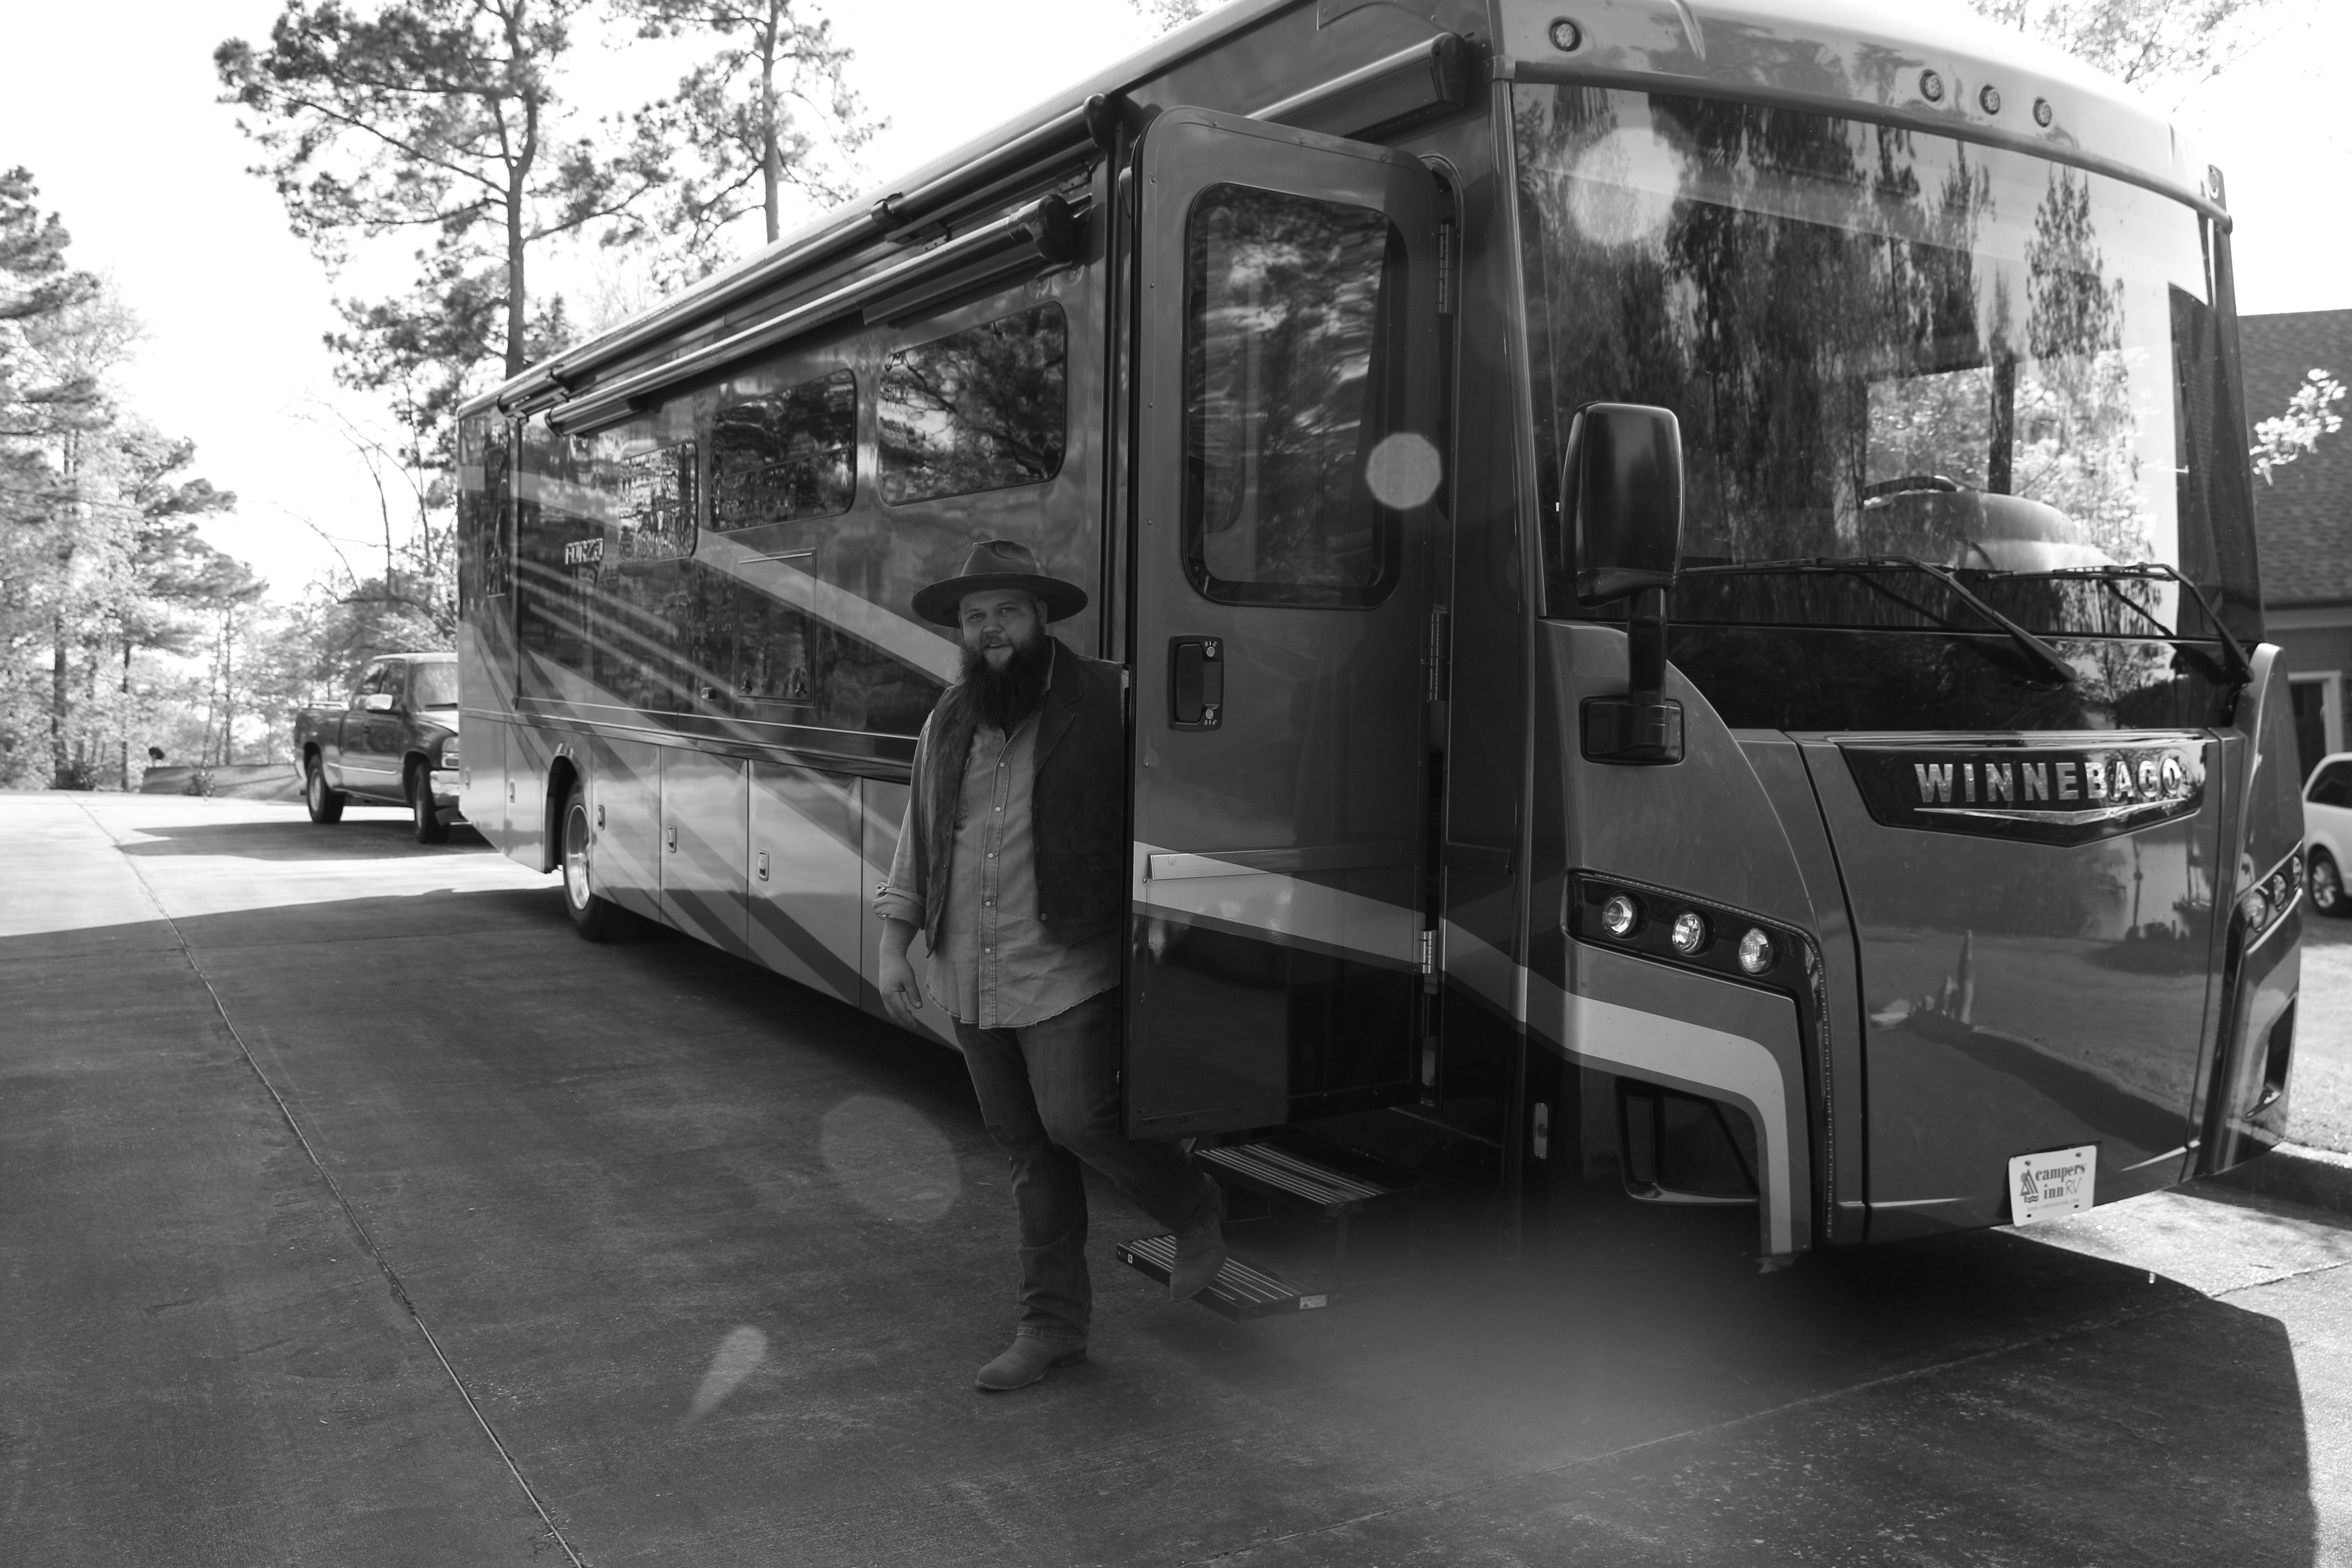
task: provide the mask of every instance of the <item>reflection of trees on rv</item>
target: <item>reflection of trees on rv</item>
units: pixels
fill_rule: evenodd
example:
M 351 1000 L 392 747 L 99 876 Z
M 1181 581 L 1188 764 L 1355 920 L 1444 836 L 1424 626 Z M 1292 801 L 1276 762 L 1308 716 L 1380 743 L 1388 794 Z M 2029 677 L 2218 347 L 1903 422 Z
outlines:
M 1563 87 L 1518 94 L 1521 185 L 1547 501 L 1572 411 L 1592 400 L 1660 402 L 1682 417 L 1688 460 L 1686 560 L 1708 564 L 1901 554 L 1980 573 L 2042 573 L 2153 560 L 2195 571 L 2202 516 L 2186 517 L 2173 474 L 2201 457 L 2174 378 L 2176 316 L 2203 276 L 2193 222 L 2142 209 L 2137 193 L 2084 174 L 1914 131 L 1748 105 Z M 1850 575 L 1766 576 L 1694 579 L 1676 595 L 1678 618 L 1924 625 L 1947 618 L 1939 589 Z M 2155 582 L 1993 579 L 1985 589 L 2002 608 L 2052 630 L 2147 634 L 2146 609 L 2168 621 L 2175 591 Z M 2140 261 L 2130 274 L 2107 259 L 2123 230 Z
M 1066 443 L 1066 326 L 1061 306 L 1049 303 L 893 353 L 879 382 L 880 477 L 883 498 L 895 505 L 1045 481 L 1060 469 Z
M 1199 518 L 1194 570 L 1217 596 L 1273 602 L 1322 601 L 1333 592 L 1369 588 L 1383 570 L 1365 476 L 1368 455 L 1383 433 L 1383 411 L 1367 406 L 1376 386 L 1381 292 L 1393 241 L 1386 217 L 1369 208 L 1222 184 L 1198 197 L 1188 231 L 1187 513 Z

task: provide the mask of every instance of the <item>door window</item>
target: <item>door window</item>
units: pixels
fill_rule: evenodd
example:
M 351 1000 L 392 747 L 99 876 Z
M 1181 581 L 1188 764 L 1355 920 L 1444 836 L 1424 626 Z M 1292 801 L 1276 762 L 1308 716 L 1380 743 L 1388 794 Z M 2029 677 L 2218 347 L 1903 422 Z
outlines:
M 1385 363 L 1402 293 L 1402 240 L 1384 214 L 1368 207 L 1222 183 L 1202 192 L 1187 216 L 1186 389 L 1184 548 L 1193 586 L 1212 600 L 1234 603 L 1364 607 L 1382 600 L 1398 575 L 1395 513 L 1378 504 L 1367 476 L 1374 450 L 1395 424 L 1397 392 Z

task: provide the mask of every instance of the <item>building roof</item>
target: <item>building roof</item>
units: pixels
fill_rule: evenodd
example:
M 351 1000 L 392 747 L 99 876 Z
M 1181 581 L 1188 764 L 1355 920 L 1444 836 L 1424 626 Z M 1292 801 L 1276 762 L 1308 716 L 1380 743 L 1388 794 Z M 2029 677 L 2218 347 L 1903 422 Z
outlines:
M 2314 450 L 2274 470 L 2269 484 L 2254 479 L 2256 525 L 2264 601 L 2268 606 L 2352 604 L 2352 402 L 2334 406 L 2347 417 L 2347 428 L 2322 437 Z M 2243 316 L 2240 320 L 2249 426 L 2283 413 L 2292 394 L 2315 367 L 2352 385 L 2352 309 Z

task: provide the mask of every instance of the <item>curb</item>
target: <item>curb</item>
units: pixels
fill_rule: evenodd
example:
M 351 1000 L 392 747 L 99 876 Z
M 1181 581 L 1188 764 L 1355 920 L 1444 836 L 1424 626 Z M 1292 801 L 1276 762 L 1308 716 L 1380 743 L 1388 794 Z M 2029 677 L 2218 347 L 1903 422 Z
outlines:
M 2257 1196 L 2276 1198 L 2343 1214 L 2352 1214 L 2352 1155 L 2282 1142 L 2268 1153 L 2204 1179 Z

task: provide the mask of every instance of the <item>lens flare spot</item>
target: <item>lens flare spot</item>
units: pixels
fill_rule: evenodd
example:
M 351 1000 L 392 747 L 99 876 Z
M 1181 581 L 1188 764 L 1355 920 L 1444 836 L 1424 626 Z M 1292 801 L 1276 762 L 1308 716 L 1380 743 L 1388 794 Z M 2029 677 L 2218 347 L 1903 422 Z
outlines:
M 1653 244 L 1664 238 L 1686 177 L 1683 153 L 1648 127 L 1611 131 L 1577 157 L 1568 194 L 1569 212 L 1577 228 L 1591 241 L 1612 247 Z
M 688 1425 L 698 1421 L 719 1407 L 760 1365 L 766 1356 L 767 1338 L 762 1330 L 748 1325 L 732 1329 L 722 1338 L 685 1418 Z
M 824 1115 L 819 1148 L 823 1162 L 848 1198 L 871 1214 L 897 1222 L 929 1225 L 945 1217 L 960 1195 L 960 1177 L 952 1149 L 944 1136 L 921 1113 L 899 1102 L 859 1093 L 844 1100 Z
M 1443 477 L 1443 462 L 1437 448 L 1423 435 L 1411 431 L 1391 434 L 1375 445 L 1367 461 L 1367 484 L 1376 500 L 1397 510 L 1417 507 L 1429 500 L 1438 488 Z

